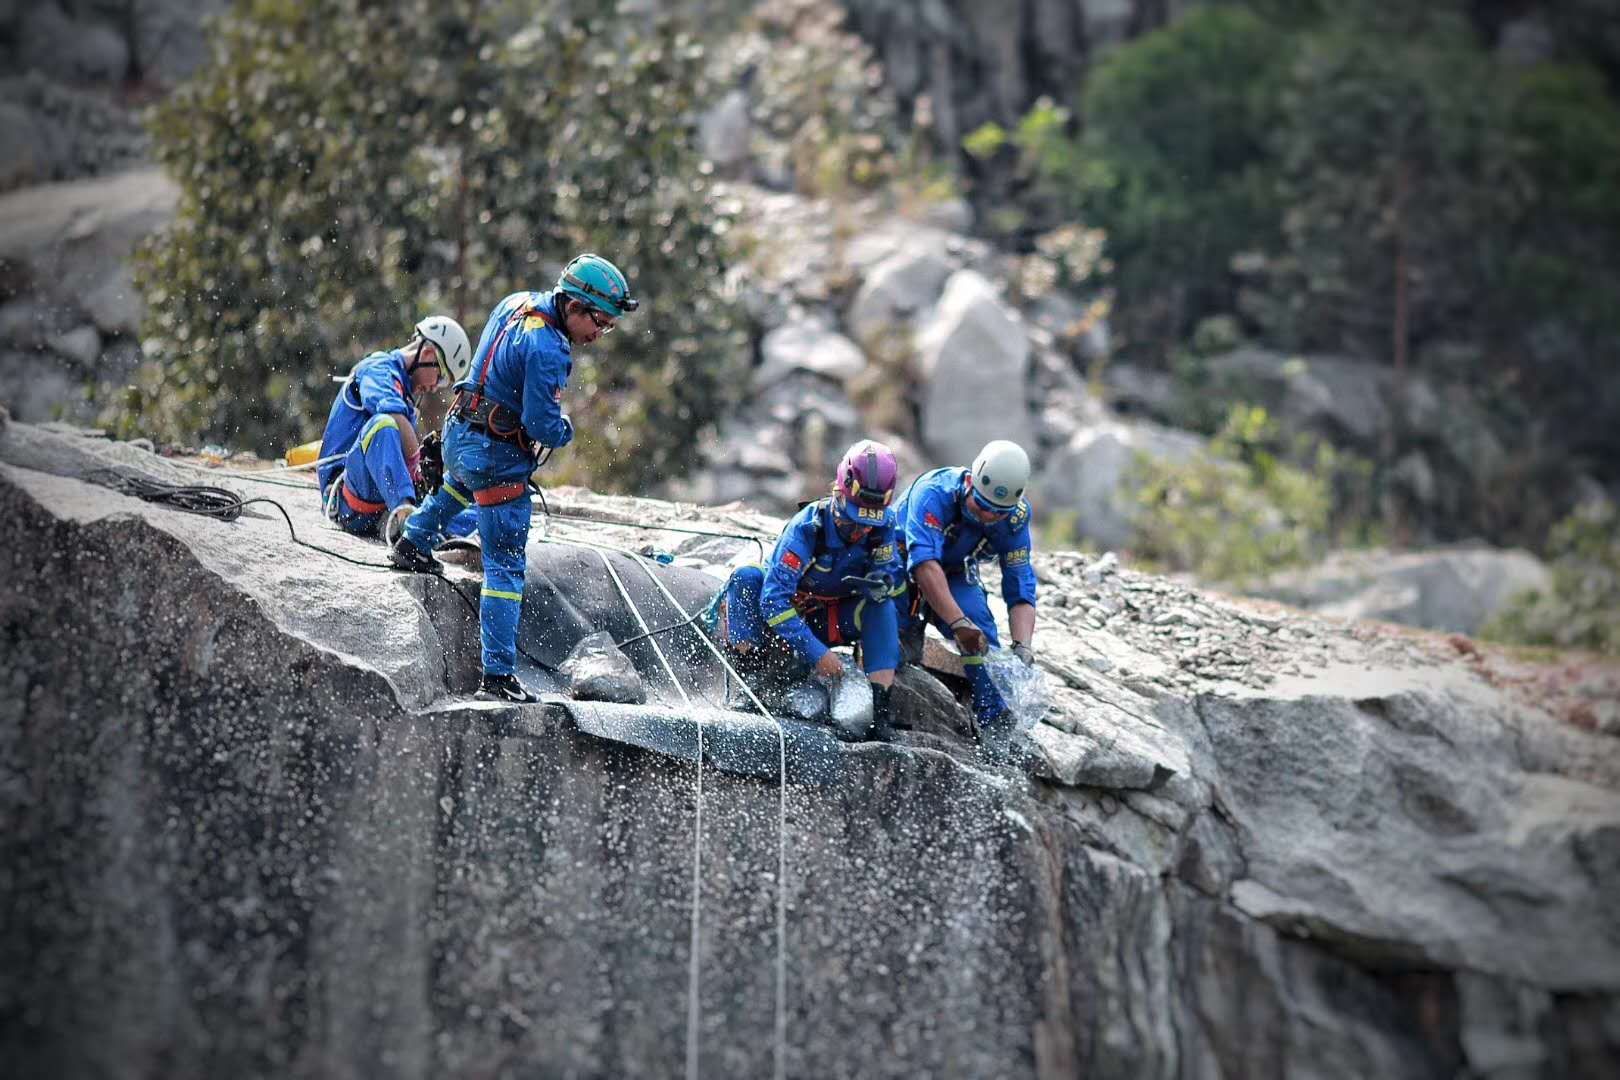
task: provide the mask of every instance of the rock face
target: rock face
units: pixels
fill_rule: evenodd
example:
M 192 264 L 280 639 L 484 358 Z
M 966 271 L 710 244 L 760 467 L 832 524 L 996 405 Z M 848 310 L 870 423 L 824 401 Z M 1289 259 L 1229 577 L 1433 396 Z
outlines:
M 19 1075 L 669 1074 L 688 1053 L 706 1075 L 1104 1077 L 1606 1076 L 1620 1045 L 1620 944 L 1611 904 L 1620 880 L 1620 759 L 1614 739 L 1561 725 L 1414 639 L 1236 604 L 1076 555 L 1043 555 L 1040 661 L 1054 688 L 1029 771 L 976 767 L 945 717 L 894 746 L 831 746 L 802 724 L 776 727 L 708 701 L 635 718 L 555 697 L 522 709 L 463 699 L 477 647 L 466 576 L 404 577 L 289 545 L 281 517 L 250 512 L 231 524 L 150 506 L 77 479 L 111 464 L 161 477 L 197 476 L 149 454 L 11 424 L 0 428 L 0 641 L 0 868 L 0 1054 Z M 649 542 L 641 526 L 675 524 L 769 537 L 775 521 L 561 491 L 528 590 L 525 621 L 625 634 L 601 552 Z M 757 555 L 747 540 L 653 532 L 651 542 L 676 553 L 683 606 L 704 591 L 692 575 Z M 219 475 L 213 481 L 283 500 L 301 537 L 366 562 L 379 547 L 322 527 L 313 495 Z M 929 709 L 940 683 L 908 668 L 909 707 Z M 611 555 L 624 582 L 645 574 L 632 556 Z
M 1251 595 L 1268 597 L 1333 615 L 1356 619 L 1378 619 L 1426 628 L 1474 634 L 1503 609 L 1519 592 L 1550 589 L 1552 576 L 1545 564 L 1527 552 L 1474 547 L 1457 547 L 1418 553 L 1345 552 L 1311 568 L 1280 573 L 1244 590 Z
M 137 242 L 172 218 L 179 190 L 159 169 L 140 169 L 107 178 L 37 186 L 0 196 L 0 265 L 7 280 L 7 298 L 0 306 L 0 397 L 21 420 L 47 420 L 62 412 L 75 417 L 86 410 L 82 386 L 97 383 L 119 384 L 139 358 L 136 335 L 143 308 L 126 261 Z
M 1000 299 L 990 281 L 969 269 L 954 274 L 947 282 L 937 306 L 918 332 L 915 372 L 922 389 L 921 436 L 926 449 L 942 462 L 969 462 L 988 441 L 1028 432 L 1032 425 L 1024 384 L 1029 370 L 1029 342 L 1019 319 Z

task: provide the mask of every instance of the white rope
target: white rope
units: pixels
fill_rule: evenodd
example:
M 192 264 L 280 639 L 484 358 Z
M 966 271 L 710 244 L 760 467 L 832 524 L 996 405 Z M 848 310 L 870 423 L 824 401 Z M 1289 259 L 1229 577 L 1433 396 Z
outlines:
M 785 1078 L 786 1011 L 785 927 L 786 869 L 786 799 L 785 729 L 780 720 L 767 709 L 748 684 L 736 671 L 709 635 L 693 623 L 701 639 L 730 676 L 736 679 L 754 706 L 777 727 L 779 752 L 779 842 L 778 861 L 776 1002 L 775 1033 L 776 1037 L 775 1076 L 778 1080 Z M 652 560 L 638 553 L 587 542 L 584 546 L 603 548 L 637 559 L 651 580 L 675 610 L 688 619 L 693 618 L 653 571 Z M 693 1051 L 689 1047 L 688 1074 L 694 1069 Z

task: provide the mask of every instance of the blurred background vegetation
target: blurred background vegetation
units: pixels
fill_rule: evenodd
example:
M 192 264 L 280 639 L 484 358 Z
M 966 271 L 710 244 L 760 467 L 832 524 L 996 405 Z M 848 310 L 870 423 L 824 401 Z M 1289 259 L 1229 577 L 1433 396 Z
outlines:
M 927 96 L 898 97 L 837 4 L 798 0 L 573 5 L 562 0 L 241 0 L 213 29 L 214 61 L 152 112 L 154 152 L 183 186 L 179 218 L 141 253 L 147 365 L 116 411 L 120 424 L 167 437 L 276 448 L 315 435 L 337 375 L 367 350 L 400 343 L 423 311 L 449 311 L 476 337 L 491 304 L 513 289 L 547 287 L 568 255 L 591 248 L 617 260 L 649 303 L 577 368 L 569 407 L 590 438 L 567 474 L 607 489 L 642 489 L 690 470 L 701 435 L 740 402 L 752 346 L 736 301 L 751 258 L 770 255 L 770 237 L 740 237 L 731 206 L 698 149 L 697 122 L 724 94 L 746 84 L 755 121 L 798 192 L 827 199 L 834 215 L 858 194 L 886 191 L 896 202 L 961 192 L 974 202 L 979 233 L 1014 253 L 1046 260 L 1061 286 L 1083 282 L 1111 323 L 1110 361 L 1168 374 L 1184 388 L 1177 424 L 1212 437 L 1208 460 L 1142 466 L 1137 554 L 1166 568 L 1231 580 L 1347 546 L 1402 538 L 1385 486 L 1394 461 L 1430 434 L 1397 429 L 1370 459 L 1283 433 L 1243 389 L 1212 383 L 1206 359 L 1241 345 L 1375 362 L 1395 378 L 1468 385 L 1511 458 L 1514 483 L 1472 493 L 1431 534 L 1527 546 L 1557 561 L 1558 587 L 1499 624 L 1501 634 L 1614 649 L 1620 615 L 1567 606 L 1617 594 L 1613 517 L 1586 505 L 1577 476 L 1620 489 L 1620 33 L 1605 0 L 1546 6 L 1559 46 L 1552 61 L 1506 64 L 1490 37 L 1515 6 L 1504 1 L 1234 0 L 1197 4 L 1161 28 L 1133 35 L 1012 120 L 946 139 Z M 881 19 L 880 5 L 851 0 L 857 23 Z

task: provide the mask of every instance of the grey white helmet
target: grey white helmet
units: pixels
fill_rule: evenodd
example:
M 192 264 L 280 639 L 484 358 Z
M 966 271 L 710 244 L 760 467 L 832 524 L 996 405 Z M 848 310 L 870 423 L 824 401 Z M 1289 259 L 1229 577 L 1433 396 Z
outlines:
M 1016 443 L 1005 440 L 995 440 L 985 445 L 973 463 L 970 472 L 973 489 L 981 501 L 1001 510 L 1010 510 L 1017 507 L 1027 488 L 1031 473 L 1031 467 L 1027 453 Z
M 432 315 L 415 324 L 414 330 L 422 339 L 434 345 L 438 350 L 440 367 L 447 383 L 452 385 L 466 378 L 471 369 L 472 353 L 470 341 L 465 331 L 457 321 L 443 315 Z

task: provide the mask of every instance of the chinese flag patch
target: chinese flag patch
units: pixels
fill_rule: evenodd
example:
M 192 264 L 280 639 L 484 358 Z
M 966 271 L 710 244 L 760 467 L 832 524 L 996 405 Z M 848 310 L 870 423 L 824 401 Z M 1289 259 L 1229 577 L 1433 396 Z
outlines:
M 553 389 L 553 395 L 554 402 L 561 403 L 563 396 L 563 391 L 561 387 L 558 387 Z
M 925 524 L 937 530 L 943 531 L 942 524 L 935 514 L 931 512 L 925 512 L 924 519 Z
M 794 571 L 801 571 L 803 563 L 797 553 L 789 550 L 784 555 L 782 560 L 784 564 Z

